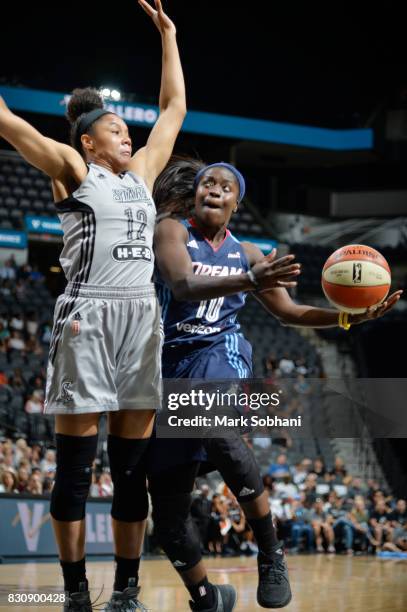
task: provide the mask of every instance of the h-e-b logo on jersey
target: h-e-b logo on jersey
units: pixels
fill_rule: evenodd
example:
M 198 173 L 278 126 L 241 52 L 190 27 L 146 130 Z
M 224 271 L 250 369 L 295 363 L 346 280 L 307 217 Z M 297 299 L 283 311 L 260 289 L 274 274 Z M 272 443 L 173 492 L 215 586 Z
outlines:
M 353 266 L 353 283 L 357 284 L 362 282 L 362 277 L 361 279 L 362 273 L 362 264 L 360 263 L 354 263 Z
M 138 245 L 120 244 L 115 246 L 112 250 L 112 256 L 115 261 L 120 262 L 132 261 L 139 260 L 152 261 L 152 255 L 151 251 L 149 247 L 144 245 Z

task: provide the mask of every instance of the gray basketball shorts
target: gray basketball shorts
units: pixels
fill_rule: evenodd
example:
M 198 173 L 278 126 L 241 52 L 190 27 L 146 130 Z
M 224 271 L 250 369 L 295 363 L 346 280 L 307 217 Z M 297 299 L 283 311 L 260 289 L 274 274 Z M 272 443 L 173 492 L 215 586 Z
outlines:
M 64 293 L 56 302 L 47 373 L 45 412 L 56 414 L 75 414 L 133 409 L 156 409 L 160 408 L 161 386 L 161 353 L 163 333 L 160 321 L 160 309 L 153 285 L 136 288 L 125 288 L 86 286 L 69 283 Z

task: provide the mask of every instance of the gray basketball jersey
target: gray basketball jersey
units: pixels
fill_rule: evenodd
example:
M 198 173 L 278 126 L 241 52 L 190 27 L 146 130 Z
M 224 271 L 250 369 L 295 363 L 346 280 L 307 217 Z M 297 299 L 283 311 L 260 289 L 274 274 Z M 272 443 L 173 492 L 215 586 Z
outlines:
M 84 284 L 104 286 L 129 287 L 145 286 L 151 283 L 154 265 L 153 250 L 152 246 L 156 212 L 152 197 L 143 180 L 130 171 L 117 176 L 101 166 L 91 163 L 87 176 L 77 190 L 68 198 L 56 204 L 57 213 L 62 223 L 64 246 L 59 259 L 68 281 L 74 283 L 77 288 Z

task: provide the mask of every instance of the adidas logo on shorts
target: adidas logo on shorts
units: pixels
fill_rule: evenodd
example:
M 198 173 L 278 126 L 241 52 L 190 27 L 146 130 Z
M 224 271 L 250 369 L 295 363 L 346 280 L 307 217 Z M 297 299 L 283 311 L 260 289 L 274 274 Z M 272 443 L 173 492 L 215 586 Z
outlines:
M 250 489 L 246 487 L 243 487 L 239 494 L 239 497 L 241 497 L 249 495 L 255 492 L 255 489 Z
M 177 560 L 173 562 L 173 566 L 176 567 L 182 567 L 186 565 L 186 563 L 178 560 Z

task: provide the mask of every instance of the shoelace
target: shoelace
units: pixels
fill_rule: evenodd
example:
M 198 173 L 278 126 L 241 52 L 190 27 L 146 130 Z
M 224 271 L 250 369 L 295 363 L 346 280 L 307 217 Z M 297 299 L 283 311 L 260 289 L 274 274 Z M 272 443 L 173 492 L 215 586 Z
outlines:
M 261 577 L 269 580 L 271 584 L 276 584 L 280 585 L 283 579 L 283 573 L 285 570 L 285 566 L 283 562 L 278 560 L 272 560 L 266 564 L 260 564 L 259 568 Z
M 139 610 L 142 612 L 149 612 L 149 609 L 144 606 L 137 598 L 140 590 L 138 587 L 126 589 L 126 593 L 123 592 L 114 602 L 109 602 L 112 609 L 120 611 L 123 604 L 127 604 L 129 603 L 137 605 L 134 609 Z

